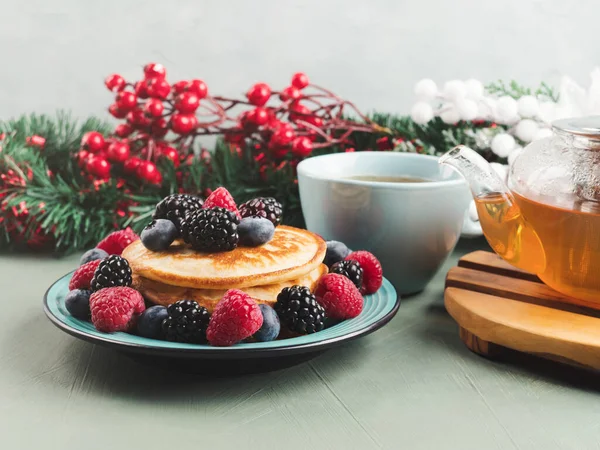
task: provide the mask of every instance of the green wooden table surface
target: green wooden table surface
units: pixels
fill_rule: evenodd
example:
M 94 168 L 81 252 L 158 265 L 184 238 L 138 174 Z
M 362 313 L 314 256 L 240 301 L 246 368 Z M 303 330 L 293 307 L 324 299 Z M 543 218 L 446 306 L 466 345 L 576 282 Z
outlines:
M 308 363 L 274 373 L 213 380 L 144 367 L 113 351 L 82 342 L 58 330 L 44 316 L 41 304 L 43 293 L 53 281 L 74 267 L 78 255 L 62 259 L 0 255 L 2 306 L 0 313 L 0 448 L 4 450 L 27 449 L 204 449 L 208 448 L 353 449 L 573 449 L 600 449 L 600 400 L 597 375 L 522 357 L 504 363 L 492 362 L 470 353 L 458 339 L 457 326 L 443 309 L 443 276 L 461 254 L 483 245 L 481 241 L 462 242 L 446 265 L 423 293 L 404 300 L 397 316 L 386 327 L 371 335 L 324 354 Z

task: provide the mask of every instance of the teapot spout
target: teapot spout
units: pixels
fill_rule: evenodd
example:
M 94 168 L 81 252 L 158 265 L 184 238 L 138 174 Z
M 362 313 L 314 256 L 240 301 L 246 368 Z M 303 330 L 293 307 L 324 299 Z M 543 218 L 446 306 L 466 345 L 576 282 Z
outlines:
M 470 148 L 460 145 L 452 149 L 440 158 L 439 163 L 453 167 L 467 180 L 474 198 L 482 230 L 489 244 L 496 253 L 509 263 L 521 269 L 532 273 L 539 274 L 545 270 L 546 260 L 544 249 L 537 234 L 524 218 L 516 200 L 504 182 L 485 159 Z
M 473 150 L 463 145 L 460 145 L 453 148 L 445 154 L 439 160 L 439 164 L 451 166 L 461 174 L 469 184 L 472 194 L 475 199 L 492 194 L 509 194 L 509 191 L 504 182 L 494 170 L 490 164 L 479 154 Z

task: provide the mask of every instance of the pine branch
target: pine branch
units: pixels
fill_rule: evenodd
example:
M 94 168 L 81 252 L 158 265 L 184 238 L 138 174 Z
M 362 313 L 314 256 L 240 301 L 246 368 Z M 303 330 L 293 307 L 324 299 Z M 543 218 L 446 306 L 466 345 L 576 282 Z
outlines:
M 530 88 L 521 85 L 513 80 L 507 85 L 503 80 L 499 80 L 496 82 L 491 83 L 486 86 L 486 90 L 491 94 L 495 94 L 499 96 L 505 95 L 518 99 L 523 96 L 528 95 L 534 95 L 539 98 L 544 98 L 554 102 L 558 101 L 559 97 L 557 92 L 545 82 L 542 82 L 538 88 L 534 91 Z

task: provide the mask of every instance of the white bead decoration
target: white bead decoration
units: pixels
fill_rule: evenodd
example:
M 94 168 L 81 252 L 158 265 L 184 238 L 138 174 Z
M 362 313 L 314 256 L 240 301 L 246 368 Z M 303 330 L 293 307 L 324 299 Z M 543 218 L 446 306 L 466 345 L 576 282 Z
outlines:
M 484 95 L 484 88 L 483 84 L 478 80 L 474 79 L 470 79 L 465 82 L 466 91 L 466 95 L 468 99 L 469 98 L 473 100 L 477 100 L 481 99 Z
M 450 105 L 444 105 L 443 112 L 439 115 L 442 121 L 447 124 L 456 124 L 461 118 L 457 110 L 454 106 Z
M 526 118 L 532 118 L 537 116 L 540 108 L 538 100 L 534 96 L 530 95 L 525 95 L 517 100 L 518 109 L 518 113 L 521 117 Z
M 516 143 L 514 137 L 507 133 L 499 133 L 492 139 L 491 146 L 491 150 L 497 155 L 502 158 L 507 157 L 510 153 L 515 147 Z
M 529 142 L 533 141 L 539 129 L 538 123 L 531 119 L 523 119 L 516 125 L 515 130 L 515 135 L 521 140 L 525 142 Z
M 461 119 L 466 121 L 470 121 L 475 119 L 478 117 L 479 111 L 477 103 L 475 101 L 467 99 L 463 99 L 456 103 L 456 109 Z
M 412 108 L 410 114 L 413 121 L 418 124 L 423 125 L 429 122 L 434 116 L 434 112 L 432 106 L 425 102 L 418 102 Z
M 438 93 L 438 89 L 436 84 L 433 80 L 429 79 L 423 79 L 415 84 L 414 92 L 418 99 L 425 101 L 433 100 Z
M 465 83 L 460 80 L 452 80 L 444 83 L 443 93 L 446 98 L 450 100 L 454 101 L 462 99 L 466 96 L 467 89 Z
M 517 120 L 518 120 L 518 108 L 517 101 L 513 98 L 509 96 L 501 96 L 497 101 L 494 115 L 497 122 L 504 124 L 510 124 Z

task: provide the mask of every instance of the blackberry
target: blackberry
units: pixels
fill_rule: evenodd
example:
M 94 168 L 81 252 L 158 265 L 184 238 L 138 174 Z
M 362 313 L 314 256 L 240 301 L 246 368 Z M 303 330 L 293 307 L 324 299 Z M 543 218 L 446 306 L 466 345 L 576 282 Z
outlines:
M 157 204 L 153 215 L 153 219 L 166 219 L 172 221 L 175 225 L 178 231 L 181 232 L 181 223 L 187 214 L 201 208 L 203 204 L 203 200 L 198 197 L 188 194 L 173 194 L 166 197 Z
M 123 286 L 129 287 L 132 283 L 132 272 L 127 260 L 117 255 L 111 255 L 100 262 L 95 272 L 90 284 L 92 292 L 94 292 L 104 288 Z
M 302 334 L 308 334 L 317 332 L 324 329 L 326 317 L 324 308 L 316 302 L 316 298 L 307 287 L 295 285 L 295 286 L 285 288 L 278 294 L 276 303 L 274 308 L 283 324 L 290 330 Z
M 239 240 L 238 229 L 239 220 L 236 214 L 224 208 L 218 207 L 200 209 L 189 214 L 185 220 L 182 229 L 182 235 L 186 243 L 188 243 L 196 250 L 209 252 L 230 251 L 236 248 Z
M 258 197 L 242 204 L 239 208 L 240 213 L 242 218 L 249 217 L 261 217 L 270 220 L 274 226 L 278 226 L 281 222 L 282 214 L 282 205 L 275 198 L 269 197 Z
M 197 302 L 190 300 L 180 300 L 168 306 L 167 311 L 168 316 L 164 319 L 161 326 L 163 334 L 166 340 L 170 341 L 201 344 L 206 342 L 206 330 L 209 323 L 210 315 L 206 308 L 199 306 Z
M 363 276 L 363 269 L 360 264 L 356 261 L 352 260 L 344 260 L 336 263 L 331 266 L 330 273 L 334 273 L 342 275 L 346 277 L 352 281 L 356 287 L 360 290 L 362 286 Z

